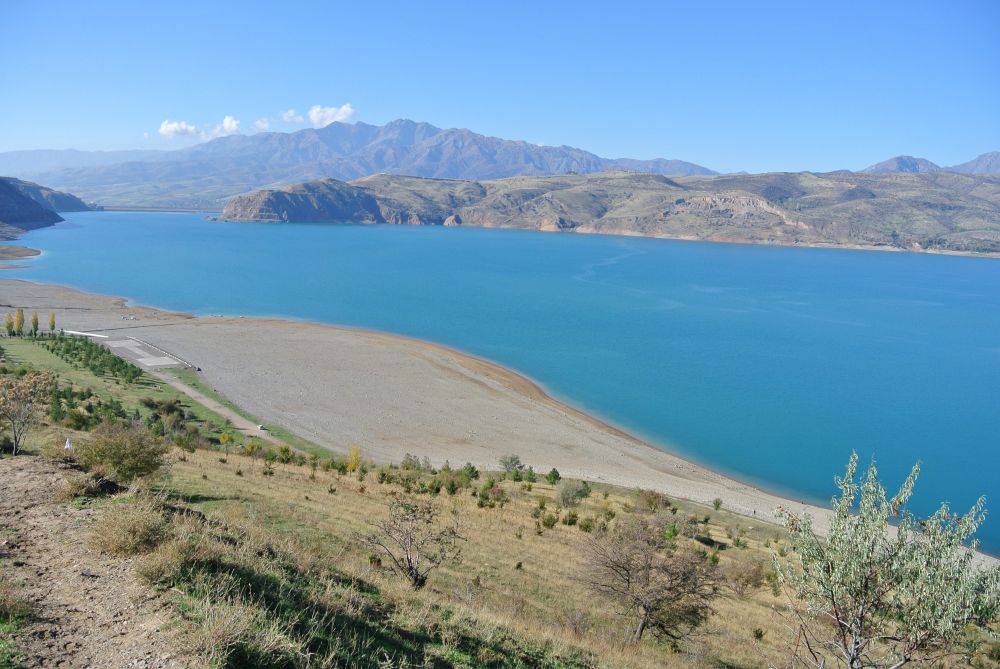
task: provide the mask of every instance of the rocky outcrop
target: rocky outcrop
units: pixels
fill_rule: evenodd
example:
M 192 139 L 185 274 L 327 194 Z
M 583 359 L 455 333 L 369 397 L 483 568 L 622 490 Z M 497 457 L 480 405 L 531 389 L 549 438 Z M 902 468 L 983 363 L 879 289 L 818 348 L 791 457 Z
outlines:
M 279 190 L 264 190 L 233 198 L 226 205 L 222 218 L 235 221 L 347 222 L 369 223 L 386 222 L 375 197 L 364 190 L 334 179 L 325 179 Z

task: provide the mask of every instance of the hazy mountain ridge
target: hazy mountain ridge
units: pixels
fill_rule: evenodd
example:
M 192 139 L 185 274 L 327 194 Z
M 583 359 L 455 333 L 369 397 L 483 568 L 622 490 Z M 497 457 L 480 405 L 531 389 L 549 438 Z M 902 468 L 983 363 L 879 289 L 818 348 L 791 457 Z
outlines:
M 40 171 L 24 168 L 12 171 L 79 194 L 89 200 L 115 205 L 219 208 L 227 198 L 256 189 L 291 184 L 326 177 L 348 180 L 380 172 L 397 173 L 436 178 L 494 179 L 520 175 L 546 175 L 570 172 L 589 173 L 617 168 L 677 175 L 714 174 L 711 170 L 686 161 L 659 159 L 650 160 L 608 159 L 574 147 L 551 147 L 481 135 L 465 129 L 442 129 L 426 123 L 400 120 L 381 126 L 335 122 L 323 128 L 284 133 L 275 132 L 223 137 L 185 149 L 153 155 L 153 159 L 134 160 L 108 165 L 83 165 Z
M 324 221 L 524 228 L 553 231 L 601 232 L 675 238 L 786 244 L 883 246 L 901 249 L 988 253 L 1000 253 L 1000 179 L 941 172 L 921 174 L 787 173 L 668 178 L 660 175 L 616 171 L 585 175 L 531 176 L 479 181 L 440 180 L 382 174 L 347 182 L 329 179 L 232 198 L 222 217 L 233 220 Z
M 927 159 L 906 155 L 896 156 L 865 168 L 861 173 L 920 173 L 941 171 L 968 174 L 991 175 L 1000 175 L 1000 152 L 988 152 L 964 163 L 947 167 L 940 166 Z

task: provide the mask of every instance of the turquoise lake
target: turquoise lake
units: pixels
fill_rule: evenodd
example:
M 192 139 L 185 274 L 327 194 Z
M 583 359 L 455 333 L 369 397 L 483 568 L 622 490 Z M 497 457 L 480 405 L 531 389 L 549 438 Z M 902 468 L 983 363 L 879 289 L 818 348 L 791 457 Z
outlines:
M 962 512 L 982 493 L 1000 514 L 1000 260 L 915 254 L 747 246 L 616 237 L 455 228 L 213 223 L 195 214 L 89 212 L 65 215 L 67 222 L 28 234 L 20 242 L 45 251 L 27 270 L 1 271 L 0 276 L 71 285 L 89 291 L 125 296 L 137 303 L 190 312 L 280 316 L 383 330 L 435 341 L 499 362 L 535 379 L 552 394 L 687 458 L 772 490 L 810 501 L 828 502 L 852 448 L 866 461 L 874 455 L 888 484 L 895 486 L 917 459 L 925 466 L 914 497 L 917 510 L 927 512 L 946 499 Z M 981 532 L 984 549 L 1000 554 L 1000 519 L 990 518 Z M 528 445 L 511 445 L 530 463 Z

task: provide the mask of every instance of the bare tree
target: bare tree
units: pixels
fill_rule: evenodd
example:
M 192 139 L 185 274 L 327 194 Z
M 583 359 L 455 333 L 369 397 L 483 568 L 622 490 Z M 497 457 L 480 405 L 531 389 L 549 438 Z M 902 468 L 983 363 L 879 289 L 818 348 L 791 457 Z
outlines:
M 45 405 L 45 397 L 52 383 L 50 375 L 37 372 L 32 372 L 20 377 L 8 376 L 0 377 L 0 418 L 10 430 L 14 456 L 20 450 L 28 433 L 38 420 L 40 409 Z
M 718 590 L 715 565 L 703 554 L 671 544 L 645 522 L 636 520 L 596 536 L 588 543 L 585 556 L 587 581 L 593 590 L 617 603 L 623 615 L 634 620 L 633 643 L 639 643 L 647 629 L 667 639 L 674 645 L 689 635 L 713 613 L 711 603 Z
M 459 561 L 461 556 L 459 542 L 463 540 L 459 532 L 457 515 L 453 515 L 451 523 L 439 520 L 439 509 L 429 500 L 410 500 L 398 498 L 391 503 L 388 517 L 372 524 L 375 531 L 362 538 L 372 549 L 388 558 L 396 571 L 407 577 L 415 589 L 423 587 L 430 572 L 446 563 Z
M 950 655 L 967 656 L 974 647 L 965 645 L 971 640 L 970 629 L 986 630 L 1000 615 L 1000 568 L 976 567 L 974 534 L 986 515 L 982 497 L 966 515 L 952 514 L 946 504 L 927 520 L 919 521 L 906 508 L 920 469 L 915 466 L 897 494 L 890 499 L 879 480 L 875 464 L 870 465 L 864 480 L 856 480 L 857 454 L 851 456 L 844 479 L 836 480 L 842 494 L 834 502 L 834 516 L 828 536 L 820 536 L 813 528 L 809 518 L 782 511 L 797 560 L 791 564 L 776 563 L 783 581 L 790 585 L 793 593 L 794 633 L 792 659 L 797 666 L 819 669 L 842 667 L 849 669 L 898 669 L 910 663 L 932 665 Z M 889 529 L 889 517 L 898 518 L 893 532 Z

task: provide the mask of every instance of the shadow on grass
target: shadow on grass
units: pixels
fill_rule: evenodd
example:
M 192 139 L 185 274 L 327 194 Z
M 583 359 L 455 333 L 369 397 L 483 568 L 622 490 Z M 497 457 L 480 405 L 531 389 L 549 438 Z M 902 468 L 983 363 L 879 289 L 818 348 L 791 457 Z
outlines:
M 173 585 L 199 597 L 225 596 L 229 603 L 255 607 L 265 612 L 267 619 L 283 624 L 307 657 L 327 659 L 323 666 L 350 667 L 384 667 L 388 661 L 394 666 L 423 666 L 443 669 L 451 667 L 578 669 L 594 666 L 586 658 L 561 658 L 554 656 L 549 648 L 536 647 L 494 630 L 487 635 L 455 625 L 449 626 L 448 643 L 443 642 L 442 631 L 451 617 L 451 611 L 434 606 L 436 619 L 412 625 L 403 612 L 384 601 L 377 587 L 362 580 L 335 573 L 325 573 L 323 579 L 301 572 L 263 550 L 256 557 L 262 562 L 259 570 L 223 557 L 189 562 Z M 301 657 L 281 657 L 261 652 L 251 642 L 234 648 L 223 666 L 263 669 L 291 669 L 307 666 Z

